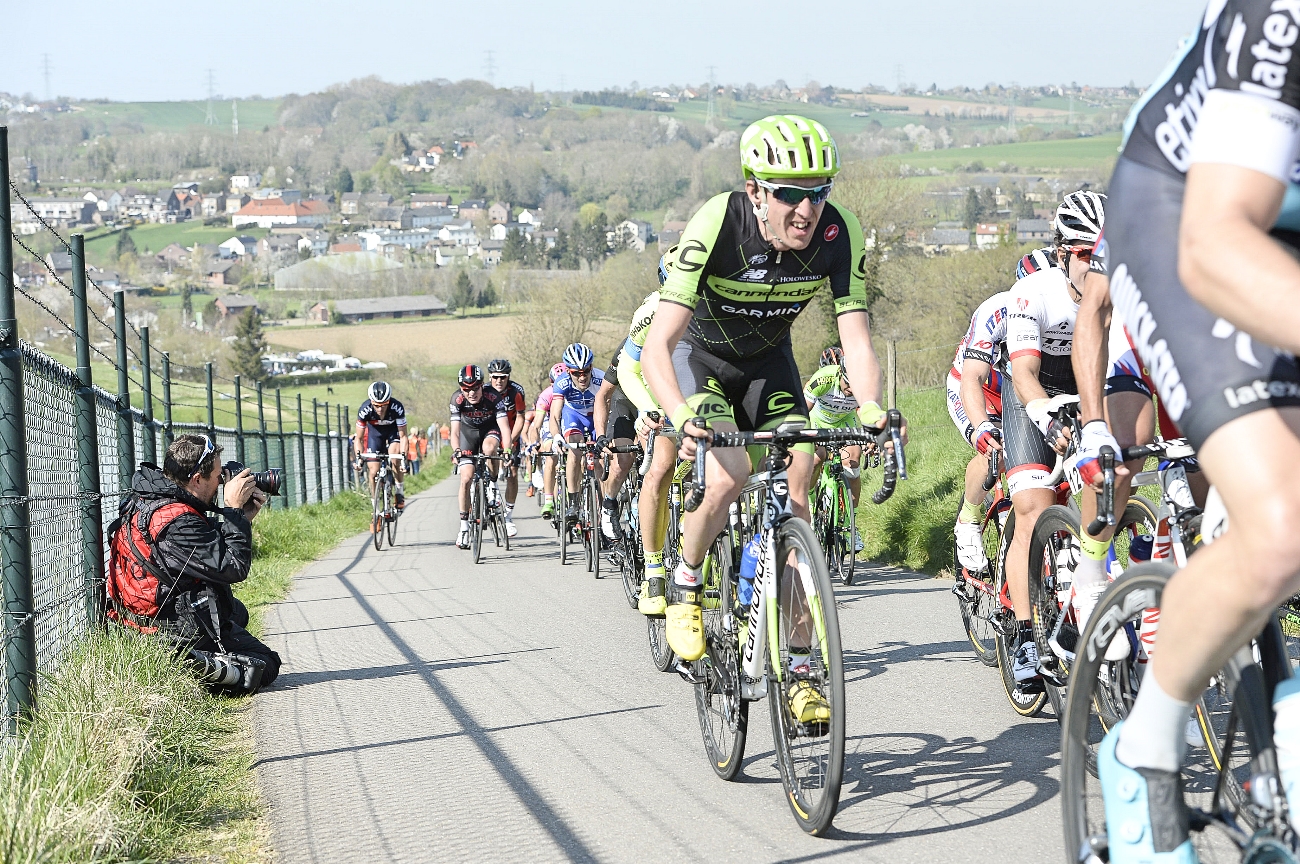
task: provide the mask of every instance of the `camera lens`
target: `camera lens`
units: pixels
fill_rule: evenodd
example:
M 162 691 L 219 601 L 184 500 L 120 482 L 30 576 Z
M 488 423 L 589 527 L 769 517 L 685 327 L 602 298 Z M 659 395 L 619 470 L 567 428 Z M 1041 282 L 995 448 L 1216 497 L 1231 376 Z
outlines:
M 274 496 L 283 494 L 282 490 L 283 470 L 271 468 L 261 472 L 257 472 L 252 475 L 257 488 L 268 495 Z

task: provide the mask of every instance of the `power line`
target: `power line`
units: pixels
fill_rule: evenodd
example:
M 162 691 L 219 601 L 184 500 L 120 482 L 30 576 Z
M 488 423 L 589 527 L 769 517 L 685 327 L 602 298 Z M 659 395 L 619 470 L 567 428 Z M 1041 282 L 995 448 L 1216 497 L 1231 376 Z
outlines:
M 215 91 L 214 71 L 208 68 L 207 73 L 207 86 L 208 90 L 207 109 L 205 120 L 205 125 L 213 126 L 217 124 L 213 102 Z
M 484 70 L 489 83 L 495 86 L 494 80 L 497 69 L 494 59 L 494 52 L 491 50 L 485 50 L 485 57 Z
M 51 72 L 52 70 L 49 53 L 43 54 L 43 72 L 45 88 L 45 96 L 47 102 L 52 101 L 51 78 Z

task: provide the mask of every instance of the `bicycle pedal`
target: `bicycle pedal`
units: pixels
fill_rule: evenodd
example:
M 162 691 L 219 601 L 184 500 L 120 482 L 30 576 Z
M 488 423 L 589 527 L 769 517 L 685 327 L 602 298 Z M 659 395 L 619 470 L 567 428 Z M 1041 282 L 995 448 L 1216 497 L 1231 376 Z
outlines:
M 679 658 L 674 658 L 674 662 L 673 671 L 677 672 L 687 683 L 693 685 L 705 683 L 705 678 L 696 675 L 693 669 L 686 662 Z

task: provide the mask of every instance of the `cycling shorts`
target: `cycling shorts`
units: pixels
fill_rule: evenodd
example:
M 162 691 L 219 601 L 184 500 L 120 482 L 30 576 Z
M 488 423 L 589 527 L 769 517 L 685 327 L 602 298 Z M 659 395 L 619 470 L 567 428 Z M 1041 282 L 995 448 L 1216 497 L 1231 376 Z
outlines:
M 371 426 L 367 426 L 366 437 L 366 451 L 381 453 L 387 452 L 391 444 L 400 442 L 401 433 L 399 427 L 392 427 L 388 429 L 381 429 Z
M 734 423 L 741 431 L 760 431 L 772 429 L 787 421 L 796 420 L 808 421 L 808 412 L 802 393 L 802 384 L 790 344 L 785 344 L 758 356 L 733 361 L 723 360 L 688 340 L 683 340 L 675 347 L 672 360 L 679 388 L 690 409 L 711 423 L 721 420 Z M 814 448 L 811 443 L 800 443 L 791 448 L 812 454 Z
M 1242 333 L 1192 299 L 1178 278 L 1178 245 L 1184 180 L 1120 157 L 1109 187 L 1105 238 L 1114 314 L 1120 317 L 1170 419 L 1197 449 L 1220 427 L 1256 410 L 1300 405 L 1300 368 L 1295 359 Z
M 560 428 L 563 436 L 568 439 L 575 433 L 581 433 L 587 437 L 594 438 L 594 422 L 592 416 L 588 415 L 565 404 L 562 409 Z
M 1050 479 L 1057 456 L 1039 429 L 1029 417 L 1015 390 L 1010 377 L 1003 376 L 1002 402 L 1003 412 L 1002 416 L 1005 469 L 1011 495 L 1030 489 L 1053 489 Z
M 1117 316 L 1113 316 L 1109 336 L 1108 359 L 1109 369 L 1104 392 L 1106 397 L 1125 392 L 1135 393 L 1147 399 L 1151 399 L 1155 390 L 1148 369 L 1143 366 L 1132 345 L 1132 341 Z M 1162 401 L 1156 400 L 1159 430 L 1163 438 L 1174 438 L 1180 435 L 1176 425 L 1168 415 Z
M 460 426 L 459 445 L 460 450 L 470 454 L 479 454 L 483 452 L 483 444 L 489 437 L 495 438 L 499 446 L 501 442 L 500 430 L 495 426 L 474 427 L 461 422 Z M 462 458 L 458 464 L 469 464 L 469 460 Z
M 613 393 L 609 414 L 604 434 L 611 439 L 635 439 L 635 422 L 638 412 L 634 404 L 626 397 L 621 387 L 616 387 Z

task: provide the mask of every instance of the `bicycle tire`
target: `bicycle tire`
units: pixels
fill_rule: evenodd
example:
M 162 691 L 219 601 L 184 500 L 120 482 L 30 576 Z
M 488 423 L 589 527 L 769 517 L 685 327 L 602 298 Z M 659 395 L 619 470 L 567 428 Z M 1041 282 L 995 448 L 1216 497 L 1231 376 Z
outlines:
M 1018 623 L 1013 611 L 1001 607 L 999 600 L 998 622 L 996 645 L 998 665 L 1005 693 L 1010 704 L 1017 713 L 1025 717 L 1035 717 L 1041 712 L 1048 699 L 1045 688 L 1037 693 L 1026 693 L 1018 690 L 1012 671 L 1011 641 L 1018 637 Z M 1015 515 L 1012 511 L 1004 527 L 998 551 L 999 563 L 995 585 L 996 594 L 1000 598 L 1005 582 L 1005 562 L 1008 549 L 1015 530 Z
M 588 495 L 589 524 L 588 531 L 588 553 L 590 564 L 590 568 L 594 578 L 600 579 L 601 548 L 603 540 L 603 536 L 600 527 L 601 501 L 601 492 L 598 484 L 594 477 L 589 478 Z
M 621 538 L 618 542 L 621 560 L 620 573 L 626 598 L 633 609 L 638 607 L 641 584 L 644 578 L 641 556 L 639 516 L 637 509 L 639 505 L 638 496 L 629 494 L 626 485 L 620 492 Z
M 836 545 L 835 550 L 836 565 L 841 583 L 846 586 L 852 586 L 855 577 L 856 555 L 856 546 L 854 539 L 856 528 L 856 513 L 853 507 L 852 491 L 847 481 L 841 477 L 838 482 L 835 514 L 841 518 L 832 521 L 837 522 L 847 521 L 847 525 L 838 525 L 835 532 Z
M 386 496 L 388 500 L 388 508 L 387 512 L 391 515 L 386 519 L 387 537 L 389 546 L 394 547 L 396 542 L 397 530 L 397 521 L 399 516 L 399 512 L 396 507 L 395 493 L 395 488 L 390 482 L 386 486 Z
M 845 691 L 841 640 L 833 589 L 824 561 L 824 555 L 809 524 L 800 519 L 789 518 L 776 527 L 777 566 L 786 569 L 785 563 L 793 554 L 799 573 L 811 578 L 818 598 L 823 632 L 816 634 L 823 644 L 811 646 L 810 665 L 830 708 L 830 720 L 821 734 L 798 734 L 812 727 L 798 729 L 787 708 L 787 698 L 768 657 L 769 703 L 777 762 L 787 800 L 796 821 L 805 832 L 816 836 L 829 828 L 837 811 L 843 773 L 845 740 Z M 784 666 L 788 661 L 787 622 L 778 619 L 776 627 L 778 638 L 777 661 Z M 783 615 L 782 588 L 778 587 L 775 615 Z M 815 741 L 826 741 L 825 753 L 810 752 Z M 787 569 L 778 580 L 779 587 L 790 577 Z M 809 792 L 818 787 L 822 792 L 814 798 Z M 818 611 L 814 609 L 811 615 L 816 622 Z
M 1058 598 L 1064 570 L 1073 573 L 1082 555 L 1079 543 L 1081 530 L 1080 515 L 1076 510 L 1060 505 L 1052 505 L 1045 509 L 1035 523 L 1030 545 L 1029 589 L 1031 622 L 1039 656 L 1054 667 L 1063 679 L 1068 673 L 1067 659 L 1057 657 L 1049 643 L 1049 638 L 1055 629 L 1063 608 Z M 1066 697 L 1065 689 L 1045 680 L 1046 693 L 1059 722 L 1062 716 Z M 1061 625 L 1058 642 L 1064 650 L 1073 652 L 1079 633 L 1069 617 Z
M 478 564 L 482 562 L 483 521 L 484 515 L 484 486 L 481 476 L 476 476 L 471 487 L 472 494 L 471 527 L 471 547 L 473 563 Z
M 954 572 L 967 582 L 977 582 L 984 587 L 962 588 L 954 585 L 954 593 L 957 597 L 964 628 L 976 657 L 984 666 L 993 667 L 998 665 L 996 638 L 997 628 L 993 622 L 1000 616 L 1000 603 L 996 596 L 997 572 L 1000 566 L 1002 515 L 1010 510 L 1010 502 L 1006 501 L 1005 506 L 999 505 L 999 511 L 986 516 L 983 531 L 984 546 L 987 565 L 982 571 L 972 571 L 964 567 L 954 553 Z M 959 497 L 959 511 L 964 497 Z
M 715 773 L 725 781 L 734 780 L 742 767 L 747 732 L 749 704 L 741 695 L 740 645 L 738 619 L 735 613 L 736 573 L 729 536 L 724 532 L 715 541 L 708 560 L 711 565 L 705 575 L 703 593 L 703 622 L 707 653 L 693 665 L 698 682 L 694 687 L 697 712 L 706 754 Z
M 384 526 L 383 521 L 382 488 L 382 484 L 377 477 L 372 493 L 372 520 L 371 524 L 372 536 L 372 541 L 376 551 L 382 551 Z

